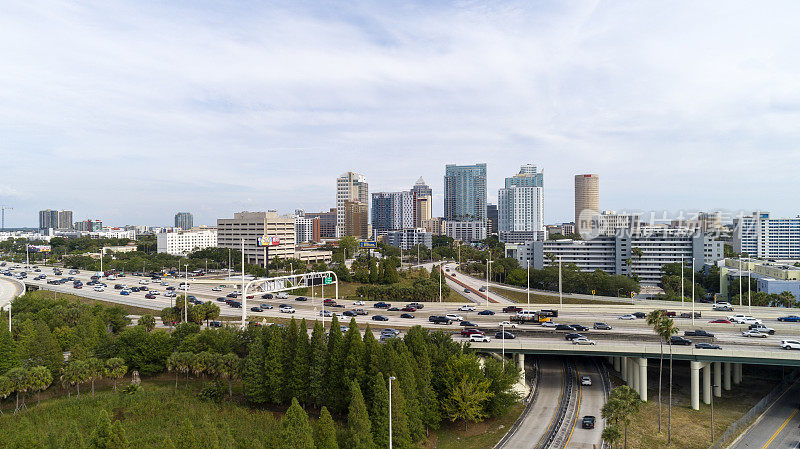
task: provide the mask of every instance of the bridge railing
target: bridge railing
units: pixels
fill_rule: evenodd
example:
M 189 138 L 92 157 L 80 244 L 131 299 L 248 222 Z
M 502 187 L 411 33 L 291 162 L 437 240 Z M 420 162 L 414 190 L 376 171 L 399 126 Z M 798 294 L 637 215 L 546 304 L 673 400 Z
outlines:
M 796 368 L 788 375 L 783 378 L 779 384 L 739 419 L 731 424 L 722 434 L 711 447 L 711 449 L 719 449 L 726 448 L 731 441 L 745 429 L 772 404 L 772 402 L 782 394 L 797 380 L 800 373 Z

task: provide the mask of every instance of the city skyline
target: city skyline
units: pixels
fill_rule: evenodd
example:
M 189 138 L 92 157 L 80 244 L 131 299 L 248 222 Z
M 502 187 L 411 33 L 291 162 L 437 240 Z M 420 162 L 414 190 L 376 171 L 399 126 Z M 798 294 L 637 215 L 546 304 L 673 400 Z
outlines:
M 6 213 L 6 227 L 36 226 L 36 211 L 56 207 L 115 224 L 138 223 L 167 224 L 175 207 L 194 211 L 197 223 L 206 224 L 240 210 L 326 210 L 333 205 L 329 188 L 337 175 L 350 170 L 365 174 L 374 191 L 399 191 L 422 175 L 433 189 L 433 216 L 442 216 L 442 174 L 446 164 L 488 163 L 488 201 L 494 204 L 505 175 L 524 163 L 533 163 L 547 172 L 545 223 L 572 221 L 572 176 L 594 172 L 603 177 L 602 209 L 768 210 L 775 216 L 796 216 L 799 210 L 766 190 L 791 190 L 800 153 L 795 150 L 798 89 L 794 18 L 800 6 L 789 1 L 768 10 L 746 2 L 726 2 L 724 7 L 677 2 L 665 15 L 660 4 L 589 3 L 559 4 L 356 4 L 334 8 L 289 2 L 233 5 L 143 4 L 122 1 L 107 5 L 9 4 L 0 20 L 0 36 L 9 71 L 0 74 L 2 133 L 0 152 L 12 168 L 0 182 L 0 204 L 15 207 Z

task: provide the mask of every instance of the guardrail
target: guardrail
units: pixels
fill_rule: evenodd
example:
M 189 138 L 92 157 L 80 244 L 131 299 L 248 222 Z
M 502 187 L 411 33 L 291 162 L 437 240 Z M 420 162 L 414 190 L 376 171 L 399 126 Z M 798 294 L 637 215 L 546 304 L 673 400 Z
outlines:
M 710 448 L 713 449 L 721 449 L 727 447 L 730 442 L 739 434 L 739 431 L 748 427 L 759 416 L 781 395 L 797 381 L 800 375 L 800 371 L 796 369 L 783 378 L 779 384 L 739 419 L 730 425 Z
M 454 282 L 464 288 L 469 289 L 473 293 L 480 297 L 481 297 L 485 300 L 487 300 L 492 303 L 496 303 L 498 302 L 488 297 L 488 292 L 485 294 L 462 282 L 455 277 L 451 275 L 446 275 L 446 278 Z
M 601 379 L 602 384 L 605 398 L 606 403 L 611 393 L 612 386 L 607 364 L 594 358 L 594 362 L 596 366 Z M 604 439 L 601 444 L 601 449 L 607 449 L 611 447 L 609 443 Z M 603 420 L 604 424 L 606 420 L 604 418 L 600 417 Z
M 566 444 L 566 440 L 562 436 L 562 430 L 574 392 L 575 381 L 575 368 L 572 361 L 565 361 L 564 382 L 562 385 L 562 391 L 556 412 L 557 418 L 551 425 L 537 446 L 537 448 L 545 449 L 558 448 L 562 447 Z
M 516 432 L 519 428 L 536 401 L 538 397 L 539 390 L 538 359 L 534 359 L 533 365 L 528 383 L 532 386 L 531 391 L 526 399 L 527 403 L 523 411 L 513 425 L 511 426 L 506 434 L 494 447 L 494 449 L 499 449 L 503 448 Z

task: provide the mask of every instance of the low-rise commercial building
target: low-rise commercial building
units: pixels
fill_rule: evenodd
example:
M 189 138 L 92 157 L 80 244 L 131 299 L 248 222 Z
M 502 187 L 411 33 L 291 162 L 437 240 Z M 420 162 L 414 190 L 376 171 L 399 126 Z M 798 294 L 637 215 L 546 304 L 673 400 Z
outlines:
M 432 234 L 423 228 L 410 228 L 401 230 L 389 231 L 385 236 L 384 241 L 389 245 L 398 247 L 404 250 L 409 250 L 419 244 L 428 248 L 432 248 Z
M 266 248 L 258 246 L 258 238 L 263 236 L 274 237 L 278 238 L 279 244 L 269 248 L 269 259 L 279 257 L 283 259 L 295 257 L 295 222 L 293 217 L 279 215 L 276 211 L 258 212 L 245 212 L 235 213 L 232 219 L 217 219 L 217 245 L 222 248 L 241 249 L 243 244 L 246 263 L 263 266 L 267 257 Z
M 167 232 L 156 234 L 157 246 L 158 253 L 166 253 L 172 255 L 186 255 L 194 251 L 210 247 L 217 247 L 217 231 L 215 230 L 190 231 Z

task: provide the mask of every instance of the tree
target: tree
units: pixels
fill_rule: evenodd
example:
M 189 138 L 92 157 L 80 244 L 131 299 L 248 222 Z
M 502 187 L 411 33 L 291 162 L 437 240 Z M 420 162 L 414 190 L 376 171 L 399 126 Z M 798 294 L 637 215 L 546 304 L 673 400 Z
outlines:
M 675 325 L 673 320 L 667 317 L 663 317 L 661 323 L 660 323 L 658 332 L 662 340 L 668 343 L 670 350 L 670 364 L 669 368 L 670 372 L 669 379 L 669 391 L 668 414 L 668 431 L 667 444 L 671 443 L 671 416 L 672 400 L 673 378 L 673 356 L 672 345 L 670 344 L 670 340 L 673 335 L 677 334 L 679 330 Z
M 662 417 L 662 395 L 663 361 L 663 347 L 664 339 L 659 338 L 660 346 L 659 374 L 658 395 L 658 432 L 661 433 Z M 663 311 L 659 310 L 653 310 L 647 317 L 647 324 L 652 326 L 654 332 L 661 338 L 660 329 L 663 319 Z
M 337 449 L 339 448 L 336 435 L 336 426 L 331 416 L 326 407 L 323 406 L 320 412 L 320 417 L 314 429 L 314 440 L 316 449 Z
M 14 367 L 6 373 L 6 377 L 10 380 L 11 389 L 16 395 L 16 399 L 15 412 L 21 408 L 25 408 L 25 394 L 30 387 L 30 379 L 28 371 L 21 367 Z M 22 393 L 22 402 L 20 405 L 20 393 Z
M 326 355 L 327 351 L 326 346 L 326 339 L 323 326 L 319 321 L 315 321 L 311 337 L 309 351 L 309 363 L 308 386 L 309 400 L 317 406 L 321 405 L 324 398 L 324 380 Z
M 37 394 L 37 406 L 40 402 L 40 392 L 46 390 L 51 385 L 53 378 L 49 370 L 43 366 L 37 366 L 30 369 L 28 373 L 29 381 L 29 389 L 35 391 Z
M 265 356 L 264 371 L 264 383 L 268 400 L 274 404 L 281 404 L 285 387 L 283 383 L 283 340 L 282 331 L 274 325 L 269 328 L 269 342 Z
M 388 448 L 389 403 L 386 381 L 382 373 L 378 372 L 375 377 L 373 382 L 369 383 L 371 385 L 369 415 L 371 420 L 373 439 L 376 448 L 381 449 Z
M 391 387 L 392 397 L 393 401 L 391 413 L 391 419 L 393 430 L 393 445 L 399 449 L 407 449 L 411 447 L 412 443 L 411 433 L 409 421 L 409 407 L 406 401 L 400 382 L 392 382 Z
M 124 359 L 117 357 L 106 359 L 104 370 L 104 376 L 108 378 L 113 380 L 113 385 L 115 393 L 117 390 L 117 381 L 123 377 L 128 372 L 128 367 L 124 363 Z M 177 376 L 176 378 L 176 386 L 177 384 Z
M 128 448 L 129 444 L 125 435 L 124 429 L 118 419 L 112 424 L 108 414 L 105 410 L 101 410 L 100 416 L 90 439 L 90 447 L 98 449 L 119 449 Z
M 354 449 L 374 449 L 375 447 L 373 440 L 369 415 L 366 407 L 360 387 L 354 380 L 350 387 L 350 402 L 348 416 L 348 428 L 349 448 Z
M 464 423 L 464 429 L 466 432 L 468 422 L 481 422 L 486 416 L 484 409 L 484 403 L 491 398 L 491 394 L 488 390 L 489 384 L 488 380 L 480 380 L 474 379 L 464 376 L 453 385 L 448 395 L 445 399 L 442 405 L 445 413 L 451 421 L 462 420 Z
M 138 318 L 137 324 L 145 328 L 148 333 L 155 328 L 156 323 L 155 319 L 152 315 L 146 314 Z
M 617 425 L 607 425 L 603 430 L 602 434 L 602 438 L 604 441 L 609 443 L 612 448 L 614 447 L 617 442 L 623 436 Z
M 53 336 L 46 322 L 42 320 L 39 320 L 27 326 L 23 326 L 23 329 L 18 346 L 19 350 L 19 360 L 26 366 L 33 366 L 42 365 L 47 367 L 51 372 L 51 374 L 56 374 L 60 371 L 63 361 L 63 357 L 61 348 L 57 341 Z
M 221 357 L 218 369 L 219 369 L 219 376 L 227 380 L 229 389 L 229 397 L 232 397 L 232 381 L 239 377 L 239 373 L 241 369 L 241 360 L 235 353 L 228 353 Z
M 13 383 L 7 376 L 3 375 L 4 376 L 0 376 L 0 400 L 4 399 L 14 392 Z
M 282 423 L 283 447 L 290 449 L 314 449 L 315 447 L 311 426 L 308 421 L 308 417 L 306 413 L 299 404 L 296 398 L 292 398 L 291 404 L 283 418 Z
M 81 360 L 71 360 L 66 366 L 62 377 L 62 381 L 70 385 L 76 385 L 78 397 L 80 394 L 80 384 L 88 380 L 88 369 L 85 362 Z
M 602 416 L 612 422 L 614 426 L 622 425 L 624 428 L 624 434 L 625 448 L 627 448 L 627 429 L 633 415 L 637 414 L 642 403 L 637 392 L 625 384 L 612 390 L 608 400 L 601 410 Z
M 15 348 L 15 344 L 11 333 L 3 323 L 0 329 L 0 376 L 18 364 L 18 357 Z
M 267 392 L 265 382 L 265 350 L 264 333 L 260 332 L 255 338 L 248 347 L 248 354 L 245 360 L 242 372 L 242 380 L 245 397 L 252 404 L 261 404 L 267 401 Z
M 87 375 L 91 383 L 91 394 L 94 399 L 95 392 L 95 379 L 100 378 L 104 375 L 105 368 L 104 363 L 100 360 L 96 358 L 90 358 L 85 361 L 85 366 L 87 371 Z

